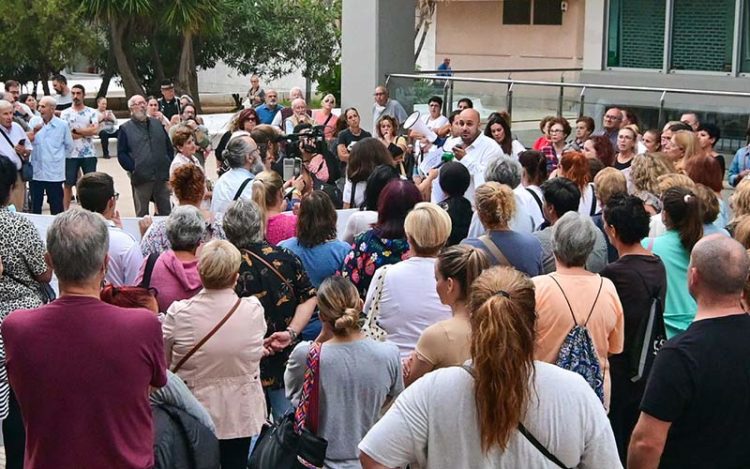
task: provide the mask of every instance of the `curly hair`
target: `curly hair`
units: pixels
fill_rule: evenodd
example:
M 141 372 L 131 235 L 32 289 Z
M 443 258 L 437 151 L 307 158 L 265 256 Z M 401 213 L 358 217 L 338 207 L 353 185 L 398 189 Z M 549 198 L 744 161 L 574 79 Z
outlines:
M 730 199 L 732 211 L 734 215 L 734 218 L 738 218 L 744 215 L 750 215 L 750 179 L 744 178 L 736 187 L 734 193 Z
M 594 147 L 598 159 L 607 167 L 613 166 L 616 156 L 613 148 L 611 142 L 608 137 L 601 135 L 589 137 Z
M 494 267 L 484 271 L 471 285 L 468 305 L 472 331 L 470 350 L 475 375 L 474 394 L 482 449 L 485 454 L 495 446 L 505 450 L 510 439 L 525 416 L 530 398 L 530 385 L 534 372 L 535 320 L 536 322 L 534 284 L 528 277 L 516 270 L 508 267 Z
M 695 183 L 686 175 L 678 173 L 670 173 L 657 177 L 657 191 L 655 194 L 661 197 L 668 190 L 676 187 L 680 187 L 692 190 L 695 187 Z
M 675 172 L 674 166 L 664 153 L 658 152 L 656 153 L 648 153 L 636 155 L 632 161 L 630 175 L 636 191 L 645 191 L 654 194 L 659 194 L 658 182 L 658 178 L 663 175 Z
M 497 182 L 488 182 L 476 189 L 475 196 L 475 204 L 478 215 L 483 225 L 489 229 L 506 228 L 516 212 L 516 205 L 514 193 L 508 186 Z
M 179 148 L 185 145 L 190 138 L 194 138 L 194 133 L 192 129 L 185 125 L 178 125 L 171 133 L 171 138 L 172 144 L 175 149 L 179 151 Z
M 623 172 L 611 167 L 602 169 L 597 175 L 594 180 L 596 195 L 601 205 L 606 205 L 609 200 L 615 195 L 620 194 L 627 194 L 627 181 Z
M 175 196 L 181 204 L 198 204 L 203 199 L 205 191 L 205 175 L 203 171 L 199 166 L 192 164 L 186 164 L 176 168 L 171 177 L 169 183 L 173 191 Z

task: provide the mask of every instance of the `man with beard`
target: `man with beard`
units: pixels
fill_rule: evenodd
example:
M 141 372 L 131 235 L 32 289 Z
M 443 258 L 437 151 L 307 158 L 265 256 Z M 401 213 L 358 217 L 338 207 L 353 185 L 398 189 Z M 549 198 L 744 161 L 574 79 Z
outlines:
M 231 169 L 222 175 L 215 184 L 212 195 L 211 212 L 225 212 L 233 202 L 241 198 L 252 199 L 252 183 L 256 174 L 264 170 L 263 164 L 258 146 L 247 131 L 237 131 L 231 137 L 224 152 L 225 161 Z
M 149 213 L 149 202 L 154 199 L 159 216 L 168 216 L 171 211 L 168 183 L 170 166 L 173 155 L 173 151 L 170 140 L 163 126 L 157 119 L 148 117 L 146 110 L 147 102 L 143 96 L 135 95 L 128 100 L 128 104 L 131 114 L 131 119 L 120 127 L 120 132 L 118 138 L 118 160 L 120 164 L 128 173 L 131 180 L 136 216 L 143 217 Z
M 68 123 L 74 143 L 73 150 L 66 159 L 64 193 L 64 209 L 68 210 L 72 196 L 72 188 L 77 184 L 79 170 L 84 174 L 96 171 L 97 163 L 97 155 L 93 143 L 92 136 L 99 134 L 97 114 L 95 110 L 84 105 L 85 90 L 82 85 L 77 84 L 72 87 L 71 92 L 73 102 L 72 106 L 61 112 L 60 118 Z
M 67 80 L 64 75 L 58 74 L 53 77 L 52 82 L 52 86 L 57 94 L 55 98 L 57 103 L 56 114 L 58 117 L 62 111 L 72 106 L 73 101 L 72 98 L 71 91 L 67 84 Z

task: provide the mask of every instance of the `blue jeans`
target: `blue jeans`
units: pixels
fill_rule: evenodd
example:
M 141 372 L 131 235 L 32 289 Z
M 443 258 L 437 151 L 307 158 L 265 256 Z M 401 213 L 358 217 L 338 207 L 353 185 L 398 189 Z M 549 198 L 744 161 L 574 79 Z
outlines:
M 282 389 L 265 390 L 266 397 L 271 409 L 271 414 L 275 422 L 277 422 L 286 414 L 294 410 L 290 400 L 286 399 L 285 388 L 280 388 Z

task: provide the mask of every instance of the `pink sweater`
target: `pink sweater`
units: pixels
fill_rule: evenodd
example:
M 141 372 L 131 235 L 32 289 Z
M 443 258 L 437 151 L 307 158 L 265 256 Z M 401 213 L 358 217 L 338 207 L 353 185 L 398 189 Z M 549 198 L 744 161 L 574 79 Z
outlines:
M 297 217 L 289 212 L 285 212 L 276 215 L 270 216 L 267 221 L 266 240 L 271 244 L 276 245 L 285 240 L 296 236 L 296 231 Z
M 201 290 L 202 284 L 197 267 L 198 261 L 183 262 L 178 259 L 172 250 L 167 250 L 160 255 L 153 268 L 150 285 L 158 291 L 156 298 L 158 303 L 160 312 L 166 312 L 173 302 L 190 298 Z M 135 283 L 139 284 L 142 279 L 148 258 L 145 258 Z

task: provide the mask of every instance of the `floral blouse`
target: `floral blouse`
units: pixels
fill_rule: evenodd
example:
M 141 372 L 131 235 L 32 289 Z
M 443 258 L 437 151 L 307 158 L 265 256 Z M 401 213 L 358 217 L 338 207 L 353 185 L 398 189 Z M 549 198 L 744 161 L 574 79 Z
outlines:
M 167 238 L 166 229 L 166 218 L 158 220 L 155 220 L 146 232 L 140 242 L 140 246 L 144 259 L 153 253 L 161 253 L 171 249 L 171 244 Z M 213 220 L 206 225 L 206 231 L 201 242 L 207 242 L 215 239 L 222 240 L 226 240 L 226 236 L 223 229 L 222 224 L 223 214 L 218 212 L 213 214 Z
M 315 296 L 317 292 L 311 283 L 300 259 L 289 250 L 264 242 L 249 246 L 249 251 L 259 256 L 274 267 L 287 281 L 293 291 L 291 291 L 285 282 L 262 262 L 258 260 L 246 250 L 241 250 L 242 256 L 238 280 L 234 291 L 241 297 L 256 296 L 263 306 L 267 327 L 266 338 L 276 332 L 286 330 L 294 316 L 298 305 Z M 263 388 L 279 389 L 284 387 L 284 374 L 288 357 L 298 342 L 293 342 L 287 348 L 280 352 L 262 359 L 260 365 Z
M 375 232 L 373 228 L 355 237 L 351 250 L 344 260 L 341 272 L 342 276 L 349 279 L 357 288 L 361 297 L 365 298 L 370 284 L 376 270 L 383 265 L 395 264 L 410 257 L 409 245 L 406 239 L 390 239 L 380 238 Z

